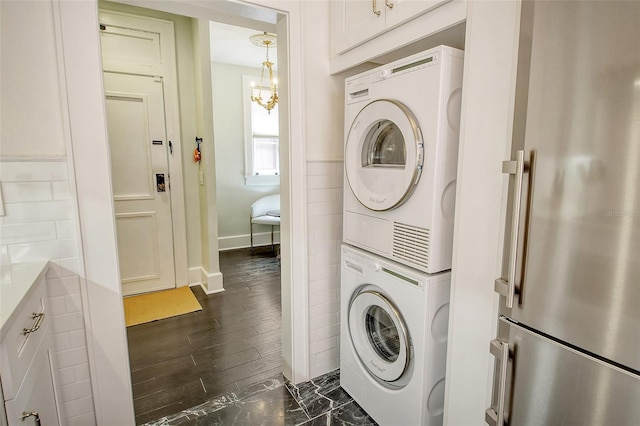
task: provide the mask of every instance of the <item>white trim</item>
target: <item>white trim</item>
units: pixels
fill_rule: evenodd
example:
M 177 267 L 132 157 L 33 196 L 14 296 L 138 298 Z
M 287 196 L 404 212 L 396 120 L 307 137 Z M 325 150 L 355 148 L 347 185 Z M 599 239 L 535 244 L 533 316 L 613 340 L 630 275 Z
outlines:
M 111 185 L 101 58 L 96 1 L 72 2 L 61 0 L 51 0 L 53 4 L 56 36 L 58 40 L 58 55 L 61 71 L 61 87 L 67 103 L 62 108 L 66 119 L 67 154 L 70 158 L 72 181 L 77 192 L 71 196 L 77 201 L 79 231 L 78 235 L 82 248 L 80 252 L 80 273 L 91 379 L 97 424 L 135 424 L 132 392 L 117 251 L 115 223 Z
M 226 290 L 223 287 L 223 276 L 220 272 L 210 273 L 203 268 L 199 268 L 201 269 L 201 286 L 206 294 L 212 294 L 222 292 Z
M 236 249 L 247 248 L 251 246 L 251 238 L 250 234 L 242 234 L 244 235 L 239 235 L 223 237 L 218 237 L 218 247 L 220 251 L 223 251 Z M 269 232 L 253 233 L 254 247 L 267 246 L 271 246 L 271 233 Z M 280 244 L 280 231 L 276 230 L 274 232 L 274 244 Z

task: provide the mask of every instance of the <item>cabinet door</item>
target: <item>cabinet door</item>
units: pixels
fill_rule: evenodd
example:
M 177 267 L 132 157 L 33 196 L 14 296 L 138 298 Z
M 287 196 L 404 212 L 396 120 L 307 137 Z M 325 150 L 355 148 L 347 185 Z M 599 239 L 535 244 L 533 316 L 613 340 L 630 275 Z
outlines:
M 49 350 L 39 350 L 36 355 L 15 398 L 5 402 L 7 418 L 9 425 L 15 425 L 28 426 L 37 424 L 35 415 L 21 420 L 23 413 L 37 413 L 42 425 L 51 426 L 60 425 L 53 384 Z
M 385 5 L 385 0 L 378 0 L 378 1 L 386 11 L 386 19 L 385 17 L 386 30 L 390 29 L 424 13 L 442 4 L 446 3 L 451 0 L 431 0 L 409 1 L 387 0 Z
M 331 45 L 332 54 L 340 54 L 384 31 L 385 27 L 385 9 L 384 0 L 376 0 L 376 10 L 380 11 L 379 15 L 375 14 L 373 10 L 374 0 L 331 0 Z

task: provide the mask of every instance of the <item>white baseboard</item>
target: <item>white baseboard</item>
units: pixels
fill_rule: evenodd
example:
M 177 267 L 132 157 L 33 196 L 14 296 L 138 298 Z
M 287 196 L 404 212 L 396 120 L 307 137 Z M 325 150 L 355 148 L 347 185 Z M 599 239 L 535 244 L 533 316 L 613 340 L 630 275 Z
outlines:
M 224 291 L 223 284 L 223 276 L 221 272 L 214 273 L 210 273 L 201 267 L 189 268 L 189 286 L 200 286 L 206 294 L 212 294 L 222 292 Z
M 218 237 L 218 247 L 220 251 L 222 251 L 243 248 L 247 248 L 251 246 L 251 239 L 250 234 L 243 234 L 245 235 L 240 235 L 225 237 Z M 254 233 L 254 245 L 255 247 L 271 245 L 271 232 L 263 232 L 261 233 Z M 274 231 L 274 244 L 280 244 L 280 231 Z
M 211 273 L 207 272 L 204 268 L 201 268 L 201 285 L 206 294 L 211 294 L 218 293 L 224 291 L 223 282 L 223 276 L 221 272 Z

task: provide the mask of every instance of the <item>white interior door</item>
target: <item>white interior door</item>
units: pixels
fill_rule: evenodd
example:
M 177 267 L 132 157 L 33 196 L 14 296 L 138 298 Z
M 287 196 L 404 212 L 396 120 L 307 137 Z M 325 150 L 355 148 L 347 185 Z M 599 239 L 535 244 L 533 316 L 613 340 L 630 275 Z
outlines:
M 167 144 L 164 114 L 163 84 L 161 78 L 109 72 L 104 72 L 107 118 L 111 159 L 112 181 L 118 244 L 118 253 L 123 294 L 128 295 L 176 287 L 175 274 Z

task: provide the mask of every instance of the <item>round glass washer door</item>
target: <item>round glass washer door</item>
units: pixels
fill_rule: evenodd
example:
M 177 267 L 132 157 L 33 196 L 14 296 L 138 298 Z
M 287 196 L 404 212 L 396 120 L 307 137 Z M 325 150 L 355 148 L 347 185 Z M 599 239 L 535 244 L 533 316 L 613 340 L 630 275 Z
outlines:
M 411 357 L 411 347 L 407 327 L 396 307 L 388 298 L 374 287 L 370 286 L 361 289 L 351 301 L 348 317 L 348 322 L 350 337 L 358 357 L 370 374 L 385 386 L 394 387 L 394 383 L 403 377 L 409 368 Z
M 367 104 L 355 118 L 348 133 L 345 151 L 345 166 L 348 183 L 354 195 L 363 205 L 371 210 L 378 211 L 390 210 L 399 206 L 409 198 L 420 178 L 424 157 L 422 136 L 416 118 L 408 108 L 398 101 L 382 99 Z

